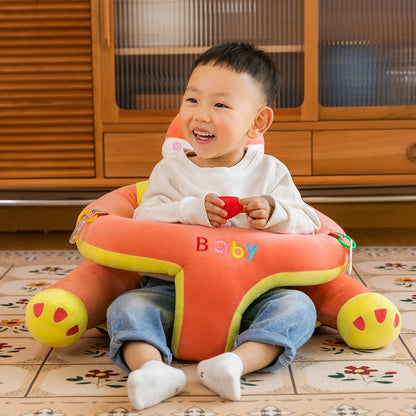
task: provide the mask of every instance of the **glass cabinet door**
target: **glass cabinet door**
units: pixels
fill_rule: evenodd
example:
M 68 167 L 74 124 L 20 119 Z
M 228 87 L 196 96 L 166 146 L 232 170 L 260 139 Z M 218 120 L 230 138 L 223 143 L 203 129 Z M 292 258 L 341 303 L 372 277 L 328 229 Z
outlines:
M 410 106 L 416 105 L 416 2 L 412 0 L 320 0 L 319 11 L 319 102 L 324 107 L 355 107 Z
M 198 55 L 212 45 L 227 41 L 247 41 L 256 45 L 267 51 L 275 61 L 281 74 L 280 94 L 275 106 L 279 108 L 293 108 L 302 105 L 304 92 L 304 17 L 303 0 L 114 0 L 114 53 L 116 106 L 122 110 L 169 110 L 178 109 L 189 75 L 192 63 Z

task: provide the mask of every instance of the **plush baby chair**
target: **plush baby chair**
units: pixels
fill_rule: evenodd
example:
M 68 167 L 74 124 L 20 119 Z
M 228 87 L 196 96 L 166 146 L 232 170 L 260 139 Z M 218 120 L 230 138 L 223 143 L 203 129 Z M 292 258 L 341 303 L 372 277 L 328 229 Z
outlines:
M 401 318 L 397 308 L 384 296 L 372 292 L 359 281 L 344 273 L 350 261 L 352 240 L 345 236 L 342 229 L 324 214 L 317 212 L 322 225 L 316 235 L 287 235 L 234 227 L 211 228 L 202 226 L 132 220 L 134 210 L 140 203 L 148 182 L 141 182 L 117 189 L 101 197 L 86 207 L 81 213 L 72 237 L 85 261 L 50 288 L 35 295 L 27 306 L 26 320 L 28 328 L 34 338 L 47 345 L 61 347 L 73 344 L 82 336 L 86 329 L 98 326 L 105 322 L 107 306 L 120 294 L 139 287 L 140 274 L 162 274 L 168 279 L 174 281 L 177 295 L 174 328 L 172 338 L 172 350 L 176 358 L 199 361 L 232 349 L 234 337 L 238 334 L 242 314 L 253 300 L 271 288 L 281 286 L 298 288 L 311 297 L 317 309 L 318 323 L 338 330 L 345 342 L 353 348 L 372 349 L 383 347 L 394 341 L 400 332 Z M 191 146 L 183 139 L 177 116 L 169 128 L 163 150 L 164 155 Z M 259 137 L 247 145 L 254 145 L 263 152 L 263 138 Z

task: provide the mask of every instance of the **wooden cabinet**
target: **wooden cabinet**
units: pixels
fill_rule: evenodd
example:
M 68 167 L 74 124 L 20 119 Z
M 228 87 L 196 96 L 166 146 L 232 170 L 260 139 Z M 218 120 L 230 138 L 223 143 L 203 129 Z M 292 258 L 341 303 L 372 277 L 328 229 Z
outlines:
M 0 132 L 5 133 L 5 139 L 0 138 L 0 187 L 116 187 L 147 177 L 155 163 L 161 158 L 161 147 L 167 127 L 176 114 L 192 61 L 200 53 L 212 44 L 227 40 L 247 40 L 261 46 L 272 55 L 280 69 L 283 81 L 273 123 L 266 135 L 266 151 L 282 160 L 290 169 L 297 184 L 307 186 L 338 185 L 416 184 L 416 36 L 413 23 L 416 19 L 416 6 L 413 1 L 379 0 L 358 3 L 351 9 L 349 0 L 213 0 L 209 2 L 202 0 L 127 1 L 123 0 L 79 0 L 52 5 L 15 6 L 8 1 L 6 23 L 0 30 L 1 39 L 6 40 L 8 55 L 0 60 L 0 70 L 6 68 L 11 80 L 0 81 Z M 41 61 L 49 64 L 51 72 L 33 63 Z M 13 72 L 10 64 L 17 57 L 17 71 Z M 22 25 L 26 28 L 16 37 L 14 31 Z M 67 32 L 66 37 L 56 32 L 58 26 Z M 28 31 L 33 34 L 33 39 L 22 35 Z M 43 42 L 34 47 L 38 38 Z M 7 102 L 8 93 L 14 98 Z
M 122 12 L 124 6 L 121 0 L 102 2 L 98 12 L 101 20 L 100 33 L 101 78 L 103 107 L 100 118 L 104 140 L 104 174 L 107 179 L 147 176 L 152 164 L 160 157 L 160 147 L 165 125 L 176 115 L 181 90 L 185 85 L 191 61 L 208 46 L 206 37 L 229 39 L 231 30 L 235 36 L 260 45 L 274 57 L 281 68 L 291 68 L 282 75 L 287 81 L 282 87 L 290 97 L 276 107 L 274 124 L 266 135 L 266 151 L 286 163 L 298 185 L 340 185 L 412 183 L 416 181 L 415 145 L 416 141 L 416 106 L 414 69 L 416 65 L 414 58 L 402 59 L 406 55 L 411 56 L 416 47 L 415 33 L 410 22 L 416 13 L 411 2 L 403 2 L 399 5 L 392 0 L 380 0 L 384 7 L 397 9 L 392 19 L 386 19 L 376 2 L 351 10 L 346 0 L 312 0 L 292 2 L 281 0 L 271 2 L 247 1 L 245 13 L 246 32 L 241 32 L 240 10 L 235 1 L 230 0 L 226 10 L 215 0 L 204 10 L 210 15 L 200 20 L 199 2 L 164 1 L 164 7 L 170 17 L 160 17 L 161 11 L 150 2 L 128 14 Z M 176 84 L 166 87 L 169 70 Z M 135 69 L 144 75 L 134 85 Z M 134 30 L 134 18 L 141 24 Z M 148 71 L 151 66 L 154 70 L 153 79 Z M 164 33 L 159 36 L 151 36 L 160 30 Z M 183 74 L 177 74 L 177 68 L 182 68 Z M 128 98 L 134 88 L 137 94 Z M 209 18 L 212 26 L 204 26 Z M 269 16 L 274 14 L 274 26 Z M 263 37 L 262 29 L 270 35 Z M 227 26 L 229 32 L 220 32 Z M 251 31 L 255 25 L 262 27 Z M 292 82 L 297 88 L 289 88 Z

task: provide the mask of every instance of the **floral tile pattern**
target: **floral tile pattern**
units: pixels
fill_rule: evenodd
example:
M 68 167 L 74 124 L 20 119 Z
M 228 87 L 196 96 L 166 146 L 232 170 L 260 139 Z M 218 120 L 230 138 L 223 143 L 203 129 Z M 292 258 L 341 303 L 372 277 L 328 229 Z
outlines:
M 397 361 L 393 362 L 379 361 L 353 361 L 300 363 L 294 363 L 293 368 L 295 382 L 299 392 L 312 393 L 310 392 L 323 393 L 337 393 L 341 392 L 348 393 L 375 392 L 416 392 L 416 378 L 415 363 L 412 361 Z
M 33 397 L 56 396 L 69 396 L 73 397 L 84 396 L 117 396 L 127 394 L 125 389 L 128 373 L 120 369 L 113 364 L 97 365 L 92 364 L 84 365 L 44 365 L 28 396 Z
M 183 369 L 187 376 L 187 384 L 183 393 L 156 406 L 139 412 L 134 410 L 127 399 L 126 386 L 127 373 L 111 363 L 108 354 L 108 338 L 96 329 L 89 330 L 77 344 L 60 349 L 44 346 L 33 339 L 27 330 L 24 317 L 27 303 L 34 294 L 48 287 L 71 271 L 84 259 L 74 250 L 50 251 L 0 251 L 0 416 L 54 415 L 59 416 L 159 415 L 186 416 L 221 416 L 342 415 L 416 415 L 416 247 L 362 247 L 354 251 L 353 275 L 375 292 L 382 293 L 396 305 L 402 314 L 402 333 L 394 343 L 380 350 L 358 350 L 349 348 L 335 331 L 317 333 L 300 349 L 292 365 L 273 374 L 255 373 L 242 378 L 242 398 L 240 402 L 230 402 L 217 397 L 198 382 L 195 364 L 177 361 L 173 364 Z
M 412 359 L 406 347 L 403 343 L 400 338 L 393 343 L 384 348 L 376 350 L 363 350 L 350 348 L 342 339 L 338 334 L 331 334 L 327 335 L 314 335 L 310 341 L 299 349 L 296 356 L 295 361 L 340 361 L 348 359 L 364 361 L 371 360 L 406 360 Z
M 106 338 L 89 338 L 84 335 L 76 344 L 62 348 L 54 348 L 48 358 L 45 364 L 73 364 L 94 363 L 102 365 L 103 364 L 111 364 L 111 361 L 109 357 L 109 340 Z
M 0 288 L 2 295 L 6 294 L 19 296 L 24 297 L 31 297 L 37 293 L 41 291 L 46 289 L 54 284 L 58 280 L 54 279 L 38 279 L 32 280 L 28 279 L 18 280 L 4 279 L 4 281 Z
M 23 312 L 24 313 L 26 306 L 30 299 L 32 295 L 28 296 L 18 296 L 8 295 L 10 296 L 4 295 L 6 296 L 0 296 L 0 312 L 1 316 Z
M 17 338 L 4 338 L 0 343 L 0 364 L 41 364 L 46 358 L 51 349 L 51 348 L 42 344 L 31 338 L 23 337 Z
M 30 336 L 25 324 L 24 315 L 19 315 L 15 316 L 8 316 L 0 317 L 0 334 L 2 338 L 21 336 L 25 337 Z

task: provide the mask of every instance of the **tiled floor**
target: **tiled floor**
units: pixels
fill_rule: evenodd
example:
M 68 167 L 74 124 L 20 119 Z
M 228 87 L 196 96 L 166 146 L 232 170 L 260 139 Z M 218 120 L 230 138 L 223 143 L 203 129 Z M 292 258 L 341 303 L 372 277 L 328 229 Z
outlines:
M 299 350 L 295 362 L 288 368 L 273 374 L 255 373 L 242 379 L 243 399 L 235 403 L 222 400 L 200 385 L 197 379 L 195 364 L 183 362 L 174 363 L 186 372 L 188 382 L 182 394 L 152 408 L 139 412 L 133 410 L 126 396 L 126 373 L 111 363 L 108 357 L 108 339 L 96 330 L 89 330 L 76 345 L 60 349 L 47 347 L 32 339 L 26 328 L 24 320 L 25 307 L 30 297 L 51 285 L 82 261 L 76 251 L 0 251 L 0 416 L 59 415 L 77 416 L 106 415 L 242 416 L 317 415 L 380 415 L 387 416 L 416 414 L 416 247 L 366 247 L 355 250 L 354 259 L 354 274 L 374 291 L 382 293 L 392 300 L 402 313 L 403 325 L 401 336 L 391 345 L 378 351 L 353 350 L 346 346 L 337 334 L 317 334 Z

